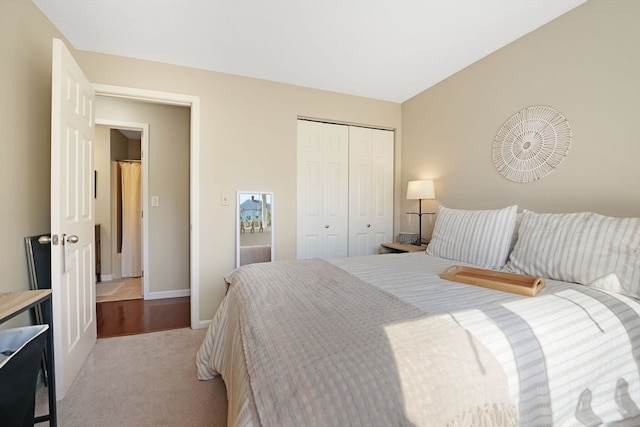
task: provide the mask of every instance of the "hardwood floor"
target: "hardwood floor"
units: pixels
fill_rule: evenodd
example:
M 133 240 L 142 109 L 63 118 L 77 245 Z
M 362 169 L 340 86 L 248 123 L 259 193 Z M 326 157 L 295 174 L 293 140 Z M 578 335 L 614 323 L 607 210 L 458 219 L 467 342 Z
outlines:
M 103 338 L 144 333 L 163 330 L 190 327 L 190 297 L 173 298 L 152 300 L 144 300 L 140 299 L 97 303 L 96 309 L 97 319 L 97 332 L 98 338 Z

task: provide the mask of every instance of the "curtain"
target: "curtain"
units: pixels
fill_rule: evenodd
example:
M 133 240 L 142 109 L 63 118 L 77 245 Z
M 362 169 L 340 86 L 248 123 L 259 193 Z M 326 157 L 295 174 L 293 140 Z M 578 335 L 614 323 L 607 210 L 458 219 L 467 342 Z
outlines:
M 142 274 L 142 229 L 141 206 L 142 202 L 141 197 L 141 163 L 119 162 L 121 172 L 122 206 L 122 277 L 140 277 Z

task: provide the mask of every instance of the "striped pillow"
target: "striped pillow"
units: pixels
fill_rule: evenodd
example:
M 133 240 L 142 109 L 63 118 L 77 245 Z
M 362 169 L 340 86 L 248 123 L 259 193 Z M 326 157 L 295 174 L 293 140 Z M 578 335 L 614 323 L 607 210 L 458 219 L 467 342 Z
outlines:
M 502 209 L 494 210 L 467 210 L 451 209 L 441 206 L 439 209 L 432 237 L 426 251 L 427 254 L 447 259 L 470 263 L 489 269 L 499 269 L 503 267 L 509 254 L 510 245 L 516 222 L 517 205 L 513 205 Z
M 611 273 L 616 273 L 625 294 L 640 299 L 640 218 L 615 218 L 587 212 L 560 214 L 540 214 L 525 210 L 518 232 L 520 236 L 504 270 L 519 273 L 545 277 L 551 279 L 584 284 L 588 284 Z

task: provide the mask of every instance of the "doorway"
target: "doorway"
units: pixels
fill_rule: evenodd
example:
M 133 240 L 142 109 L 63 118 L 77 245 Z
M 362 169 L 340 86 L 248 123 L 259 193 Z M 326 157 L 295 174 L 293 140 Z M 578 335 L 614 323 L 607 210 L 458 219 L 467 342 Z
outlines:
M 147 162 L 143 165 L 142 152 L 149 146 L 148 130 L 150 126 L 146 123 L 125 122 L 102 119 L 96 124 L 94 157 L 95 177 L 95 203 L 96 243 L 99 239 L 100 262 L 95 267 L 101 266 L 96 287 L 96 301 L 100 302 L 144 297 L 149 288 L 144 283 L 143 272 L 149 261 L 143 256 L 149 243 L 144 240 L 143 229 L 148 227 L 142 214 L 142 203 L 145 196 L 144 173 L 143 168 L 148 167 Z M 132 183 L 136 194 L 131 197 L 130 191 L 123 191 L 126 182 Z M 122 174 L 125 169 L 129 171 L 137 171 L 140 175 Z
M 200 320 L 199 298 L 200 294 L 200 276 L 199 272 L 200 262 L 200 243 L 199 196 L 200 192 L 199 171 L 200 136 L 200 99 L 196 96 L 134 88 L 99 84 L 94 84 L 96 95 L 141 100 L 155 103 L 184 106 L 190 108 L 189 142 L 189 171 L 190 179 L 189 184 L 190 256 L 189 276 L 190 294 L 190 311 L 191 327 L 195 329 L 208 327 L 208 322 Z
M 143 265 L 144 277 L 143 282 L 145 299 L 163 299 L 190 296 L 189 270 L 190 266 L 190 194 L 188 190 L 190 183 L 190 109 L 182 106 L 103 96 L 97 95 L 96 100 L 96 124 L 109 126 L 114 129 L 142 130 L 140 152 L 132 151 L 130 140 L 117 131 L 112 130 L 110 136 L 125 140 L 126 149 L 119 153 L 114 153 L 114 143 L 110 146 L 109 160 L 113 161 L 140 157 L 143 174 L 142 207 Z M 116 267 L 122 266 L 121 277 L 131 276 L 126 267 L 124 240 L 120 241 L 121 233 L 111 242 L 113 249 L 122 247 L 122 252 L 111 249 Z M 112 222 L 112 229 L 122 223 L 122 219 L 116 217 Z M 114 199 L 111 206 L 116 206 L 120 200 Z M 130 164 L 119 164 L 120 170 Z M 119 177 L 120 173 L 113 171 L 112 176 Z

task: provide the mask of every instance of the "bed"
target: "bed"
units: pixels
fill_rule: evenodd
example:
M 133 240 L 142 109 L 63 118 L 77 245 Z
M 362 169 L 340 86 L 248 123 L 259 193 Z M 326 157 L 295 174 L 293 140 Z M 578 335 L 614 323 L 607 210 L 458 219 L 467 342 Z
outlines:
M 206 380 L 221 375 L 227 387 L 229 426 L 373 425 L 553 426 L 640 425 L 640 218 L 613 218 L 586 212 L 565 214 L 516 213 L 516 205 L 500 209 L 476 211 L 440 208 L 431 241 L 425 252 L 320 260 L 281 261 L 242 266 L 225 276 L 229 287 L 197 354 L 198 379 Z M 453 264 L 544 277 L 546 286 L 534 297 L 441 279 L 439 275 Z

